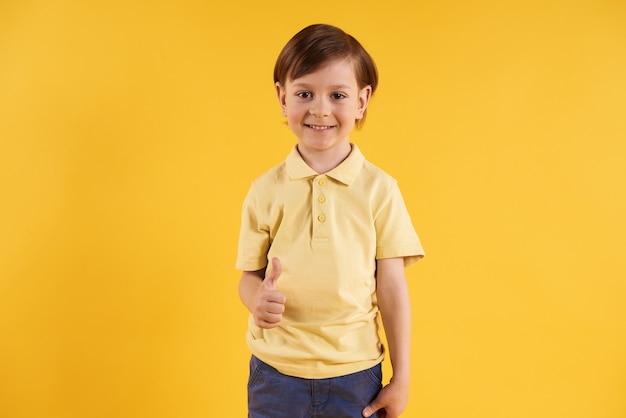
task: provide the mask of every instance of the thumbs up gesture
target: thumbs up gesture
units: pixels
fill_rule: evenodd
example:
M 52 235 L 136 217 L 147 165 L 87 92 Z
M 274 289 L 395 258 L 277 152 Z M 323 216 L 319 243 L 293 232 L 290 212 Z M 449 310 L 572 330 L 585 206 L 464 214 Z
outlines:
M 272 270 L 264 279 L 258 289 L 254 299 L 251 311 L 255 322 L 257 326 L 268 329 L 277 327 L 282 319 L 285 308 L 286 296 L 281 292 L 277 290 L 276 284 L 282 272 L 282 266 L 280 260 L 275 257 L 272 260 Z

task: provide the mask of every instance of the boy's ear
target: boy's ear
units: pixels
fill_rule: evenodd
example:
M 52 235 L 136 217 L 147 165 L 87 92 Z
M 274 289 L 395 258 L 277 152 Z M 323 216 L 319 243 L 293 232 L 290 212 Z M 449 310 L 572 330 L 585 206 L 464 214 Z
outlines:
M 357 113 L 357 119 L 362 119 L 365 111 L 368 105 L 371 98 L 372 90 L 371 86 L 369 85 L 362 89 L 359 93 L 359 105 Z
M 282 110 L 282 115 L 286 117 L 286 94 L 285 89 L 281 86 L 280 82 L 276 82 L 275 84 L 277 96 L 280 105 Z

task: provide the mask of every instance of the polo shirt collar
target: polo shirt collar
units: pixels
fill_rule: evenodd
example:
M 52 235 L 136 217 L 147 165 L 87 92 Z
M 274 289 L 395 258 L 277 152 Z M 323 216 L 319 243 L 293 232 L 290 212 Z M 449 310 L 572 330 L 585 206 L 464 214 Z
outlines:
M 349 185 L 356 179 L 363 165 L 365 158 L 356 144 L 351 143 L 352 150 L 346 159 L 333 169 L 324 174 L 344 184 Z M 289 175 L 293 179 L 299 179 L 317 176 L 320 175 L 306 164 L 297 150 L 297 145 L 294 145 L 286 160 L 286 168 Z

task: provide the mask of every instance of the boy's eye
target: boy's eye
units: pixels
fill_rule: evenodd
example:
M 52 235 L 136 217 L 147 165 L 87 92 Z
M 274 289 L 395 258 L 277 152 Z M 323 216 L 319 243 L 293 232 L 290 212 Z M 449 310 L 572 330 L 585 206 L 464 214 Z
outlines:
M 308 91 L 304 91 L 296 93 L 297 97 L 303 98 L 305 99 L 313 97 L 311 96 L 313 95 L 309 92 Z
M 346 97 L 343 93 L 334 93 L 330 96 L 334 99 L 342 99 Z

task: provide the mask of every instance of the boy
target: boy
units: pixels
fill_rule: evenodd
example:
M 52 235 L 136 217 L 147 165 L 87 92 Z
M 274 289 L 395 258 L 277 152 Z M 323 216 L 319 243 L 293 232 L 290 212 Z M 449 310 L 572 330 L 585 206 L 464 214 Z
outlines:
M 377 87 L 378 77 L 374 62 L 358 41 L 338 28 L 327 25 L 312 25 L 299 32 L 285 45 L 276 62 L 274 78 L 278 99 L 289 126 L 297 138 L 297 143 L 285 161 L 254 181 L 244 202 L 237 265 L 243 271 L 239 287 L 241 300 L 251 313 L 247 341 L 252 353 L 248 389 L 249 417 L 287 418 L 325 416 L 332 417 L 397 417 L 406 408 L 409 393 L 411 316 L 404 267 L 423 257 L 424 253 L 395 180 L 365 159 L 356 145 L 349 142 L 349 132 L 363 122 L 370 99 Z M 378 332 L 377 311 L 381 311 L 394 374 L 389 384 L 382 389 L 381 363 L 384 351 Z

